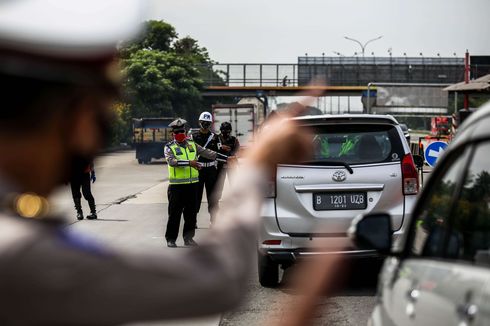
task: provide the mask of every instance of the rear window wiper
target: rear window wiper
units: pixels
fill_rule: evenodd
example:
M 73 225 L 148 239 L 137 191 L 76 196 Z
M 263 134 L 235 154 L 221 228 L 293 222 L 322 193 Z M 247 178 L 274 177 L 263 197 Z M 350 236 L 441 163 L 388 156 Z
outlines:
M 353 175 L 353 170 L 350 165 L 346 162 L 340 161 L 319 161 L 314 160 L 310 161 L 306 161 L 305 163 L 320 165 L 329 166 L 336 166 L 340 165 L 345 167 L 351 175 L 352 173 Z

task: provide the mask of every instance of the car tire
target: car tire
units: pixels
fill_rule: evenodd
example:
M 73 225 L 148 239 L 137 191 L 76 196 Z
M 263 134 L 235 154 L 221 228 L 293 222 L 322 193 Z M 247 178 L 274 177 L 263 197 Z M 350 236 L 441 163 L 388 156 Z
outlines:
M 272 261 L 270 257 L 259 252 L 258 255 L 258 269 L 259 283 L 264 287 L 276 287 L 279 283 L 279 265 Z
M 144 163 L 142 159 L 138 159 L 138 164 L 143 164 Z

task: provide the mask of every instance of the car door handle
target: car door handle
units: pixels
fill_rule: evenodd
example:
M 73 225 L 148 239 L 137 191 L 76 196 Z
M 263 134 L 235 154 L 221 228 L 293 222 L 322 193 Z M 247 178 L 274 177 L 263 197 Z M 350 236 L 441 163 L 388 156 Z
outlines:
M 413 303 L 417 302 L 418 299 L 420 295 L 420 290 L 416 289 L 412 289 L 407 292 L 407 297 L 410 302 Z
M 459 305 L 457 308 L 458 313 L 462 319 L 467 321 L 471 321 L 475 318 L 478 313 L 478 306 L 474 304 L 469 303 L 467 304 Z
M 408 302 L 406 306 L 405 312 L 409 318 L 413 319 L 415 317 L 416 313 L 415 305 L 420 296 L 420 292 L 421 291 L 416 288 L 407 291 L 407 298 Z

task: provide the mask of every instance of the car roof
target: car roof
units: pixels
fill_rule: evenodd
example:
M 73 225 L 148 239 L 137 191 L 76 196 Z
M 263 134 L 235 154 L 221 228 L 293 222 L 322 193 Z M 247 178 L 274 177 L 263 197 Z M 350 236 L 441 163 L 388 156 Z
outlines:
M 471 114 L 466 120 L 459 128 L 453 142 L 454 143 L 452 147 L 455 147 L 460 144 L 469 142 L 481 139 L 490 138 L 490 101 L 484 105 Z
M 294 118 L 296 120 L 309 123 L 324 122 L 328 123 L 332 122 L 339 123 L 337 122 L 356 123 L 376 123 L 398 125 L 398 121 L 394 117 L 390 115 L 364 114 L 338 114 L 334 115 L 330 114 L 324 115 L 311 115 L 298 117 Z

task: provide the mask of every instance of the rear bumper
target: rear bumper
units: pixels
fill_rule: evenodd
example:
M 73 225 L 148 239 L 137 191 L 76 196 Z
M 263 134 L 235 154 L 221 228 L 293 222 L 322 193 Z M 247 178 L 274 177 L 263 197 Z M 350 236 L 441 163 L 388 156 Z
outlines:
M 266 199 L 261 211 L 262 221 L 259 234 L 258 249 L 261 254 L 269 256 L 274 261 L 281 264 L 291 264 L 297 261 L 323 255 L 334 255 L 338 254 L 352 259 L 361 258 L 385 258 L 374 250 L 359 250 L 352 241 L 346 234 L 288 234 L 281 231 L 277 223 L 274 201 L 274 199 Z M 393 233 L 393 250 L 396 251 L 402 247 L 405 239 L 406 229 L 410 215 L 406 213 L 401 228 Z M 280 244 L 263 244 L 267 240 L 280 240 Z
M 353 259 L 376 258 L 383 259 L 381 258 L 385 258 L 373 250 L 356 250 L 334 251 L 313 251 L 306 249 L 278 250 L 266 249 L 268 250 L 259 250 L 264 254 L 265 254 L 271 258 L 271 260 L 279 264 L 293 264 L 298 261 L 304 260 L 320 256 L 339 255 L 343 256 L 344 258 Z

